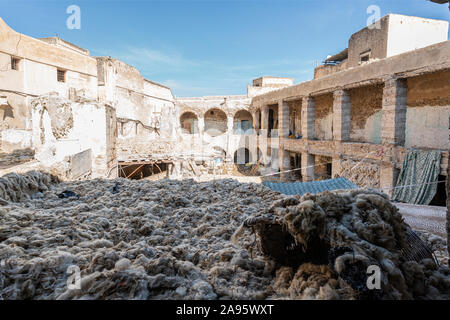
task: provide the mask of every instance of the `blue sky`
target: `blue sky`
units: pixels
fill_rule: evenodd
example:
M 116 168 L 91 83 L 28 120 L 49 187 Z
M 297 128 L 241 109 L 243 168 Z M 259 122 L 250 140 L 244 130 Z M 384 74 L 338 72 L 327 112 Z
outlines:
M 369 5 L 379 5 L 382 17 L 389 13 L 396 13 L 445 20 L 449 20 L 448 5 L 440 5 L 423 0 L 387 0 L 383 1 L 367 0 L 282 0 L 264 1 L 260 0 L 196 1 L 164 1 L 142 0 L 138 1 L 104 0 L 96 1 L 56 0 L 46 1 L 0 0 L 0 16 L 16 31 L 35 37 L 58 36 L 89 50 L 93 56 L 106 55 L 121 59 L 139 69 L 144 77 L 170 86 L 177 97 L 188 96 L 233 94 L 244 94 L 252 79 L 264 75 L 292 77 L 296 83 L 312 79 L 315 60 L 321 62 L 329 54 L 334 54 L 345 48 L 351 34 L 364 27 L 370 15 L 366 12 Z M 73 3 L 81 8 L 81 30 L 69 30 L 66 26 L 67 17 L 66 8 Z

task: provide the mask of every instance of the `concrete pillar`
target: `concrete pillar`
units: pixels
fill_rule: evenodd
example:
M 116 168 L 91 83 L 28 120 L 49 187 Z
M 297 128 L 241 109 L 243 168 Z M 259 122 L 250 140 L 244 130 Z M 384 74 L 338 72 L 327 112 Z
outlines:
M 204 117 L 200 117 L 199 119 L 198 117 L 198 126 L 199 134 L 202 136 L 204 133 L 205 122 L 204 121 Z
M 334 100 L 333 101 L 333 139 L 339 141 L 350 141 L 350 112 L 351 108 L 350 97 L 346 90 L 338 90 L 333 93 Z
M 382 128 L 381 132 L 383 144 L 389 144 L 403 146 L 405 142 L 406 114 L 407 102 L 407 84 L 405 79 L 388 79 L 385 83 L 383 91 L 382 110 Z
M 269 107 L 264 105 L 261 109 L 261 116 L 260 131 L 258 139 L 259 146 L 262 153 L 262 161 L 266 166 L 268 163 L 268 135 Z
M 302 116 L 301 114 L 302 130 L 303 138 L 308 139 L 313 139 L 315 135 L 314 131 L 315 123 L 314 125 L 315 119 L 315 103 L 314 98 L 307 96 L 309 97 L 304 97 L 302 100 Z
M 291 170 L 290 154 L 289 152 L 282 149 L 279 149 L 278 154 L 279 158 L 280 174 L 280 180 L 283 181 L 288 181 L 291 174 L 291 172 L 283 172 L 286 171 Z
M 231 134 L 235 133 L 233 131 L 234 118 L 231 116 L 227 116 L 227 133 L 231 135 Z
M 266 132 L 266 130 L 262 129 L 261 130 L 261 134 L 257 137 L 258 145 L 259 148 L 261 152 L 261 161 L 263 165 L 266 165 L 267 163 L 268 143 L 268 140 Z
M 311 154 L 307 153 L 302 153 L 301 156 L 301 163 L 302 181 L 306 182 L 307 181 L 314 181 L 315 177 L 314 170 L 315 160 L 315 156 Z
M 269 107 L 267 106 L 263 106 L 261 109 L 261 132 L 263 135 L 264 133 L 266 137 L 268 136 L 269 118 Z
M 227 148 L 226 152 L 229 159 L 231 156 L 231 160 L 235 159 L 234 158 L 233 150 L 233 144 L 232 146 L 233 140 L 232 142 L 233 128 L 234 118 L 231 116 L 227 116 L 227 130 L 226 134 L 227 140 Z
M 289 137 L 289 105 L 283 101 L 278 102 L 278 131 L 280 139 Z M 290 172 L 283 172 L 291 169 L 290 157 L 290 153 L 282 149 L 279 143 L 278 149 L 278 153 L 279 161 L 278 161 L 280 169 L 280 181 L 287 181 L 290 175 Z
M 278 104 L 278 133 L 280 138 L 287 138 L 289 135 L 289 123 L 290 125 L 289 119 L 290 111 L 288 103 L 281 100 Z
M 338 176 L 341 171 L 341 159 L 339 157 L 336 157 L 332 158 L 332 178 L 334 178 Z
M 257 112 L 253 113 L 252 118 L 253 116 L 253 127 L 255 131 L 256 133 L 257 131 L 257 130 L 261 128 L 260 120 L 258 115 L 258 111 L 255 111 Z
M 393 189 L 395 187 L 400 170 L 396 168 L 392 165 L 390 164 L 382 163 L 380 166 L 380 187 L 384 193 L 385 193 L 392 197 Z

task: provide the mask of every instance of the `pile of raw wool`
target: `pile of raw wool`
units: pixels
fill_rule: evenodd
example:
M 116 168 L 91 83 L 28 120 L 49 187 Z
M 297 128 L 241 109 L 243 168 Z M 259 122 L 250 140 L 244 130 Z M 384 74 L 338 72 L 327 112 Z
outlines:
M 403 241 L 406 228 L 395 209 L 380 195 L 360 192 L 311 195 L 300 198 L 287 197 L 258 184 L 243 184 L 231 179 L 197 183 L 192 180 L 175 181 L 169 180 L 152 181 L 123 179 L 58 182 L 46 173 L 34 172 L 27 175 L 9 175 L 2 178 L 0 213 L 0 299 L 191 299 L 362 298 L 358 275 L 368 262 L 380 265 L 384 273 L 380 298 L 448 298 L 449 281 L 448 268 L 442 267 L 438 270 L 431 261 L 404 261 L 397 248 Z M 257 248 L 263 238 L 270 244 L 281 245 L 291 253 L 287 258 Z M 298 245 L 326 251 L 326 258 L 298 251 L 297 245 L 284 246 L 289 238 L 294 236 Z M 264 223 L 271 215 L 283 223 L 283 229 Z M 274 229 L 267 237 L 260 237 L 263 226 Z M 81 275 L 81 282 L 73 282 L 75 272 L 79 268 Z
M 283 266 L 277 270 L 274 282 L 274 290 L 277 296 L 283 296 L 291 298 L 324 299 L 450 299 L 450 269 L 445 265 L 438 266 L 429 248 L 409 226 L 405 224 L 401 215 L 385 194 L 358 189 L 359 190 L 345 190 L 285 198 L 274 202 L 267 212 L 254 215 L 246 220 L 234 237 L 239 237 L 239 231 L 248 228 L 255 230 L 259 239 L 259 248 L 264 254 Z M 373 272 L 373 265 L 381 271 L 380 290 L 371 290 L 367 285 L 367 279 Z
M 4 167 L 9 167 L 9 166 L 18 164 L 30 161 L 34 158 L 34 151 L 30 149 L 21 149 L 19 150 L 15 150 L 9 153 L 0 152 L 0 169 Z
M 260 299 L 267 297 L 272 278 L 265 262 L 258 256 L 251 257 L 248 251 L 232 244 L 229 240 L 237 227 L 250 215 L 265 210 L 274 200 L 282 197 L 259 184 L 241 184 L 231 179 L 212 182 L 196 183 L 192 180 L 176 181 L 167 180 L 153 181 L 123 179 L 52 183 L 52 176 L 40 173 L 31 173 L 26 176 L 9 175 L 2 178 L 6 188 L 0 195 L 4 200 L 0 206 L 0 297 L 5 299 Z M 67 271 L 71 265 L 78 267 L 81 272 L 81 283 L 79 288 L 68 288 L 67 281 L 71 275 Z M 249 247 L 254 240 L 249 234 L 243 245 Z

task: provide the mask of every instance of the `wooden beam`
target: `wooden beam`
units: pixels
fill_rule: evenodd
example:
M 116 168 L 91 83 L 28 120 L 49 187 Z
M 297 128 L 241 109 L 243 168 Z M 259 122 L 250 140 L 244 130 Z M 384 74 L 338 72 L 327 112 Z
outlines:
M 142 164 L 136 168 L 133 172 L 126 177 L 126 178 L 130 178 L 134 174 L 145 165 L 143 164 Z

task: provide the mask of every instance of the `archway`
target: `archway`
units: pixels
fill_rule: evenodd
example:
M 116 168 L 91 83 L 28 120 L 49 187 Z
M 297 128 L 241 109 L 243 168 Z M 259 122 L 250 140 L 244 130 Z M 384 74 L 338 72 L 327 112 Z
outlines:
M 222 110 L 215 108 L 211 109 L 210 109 L 205 113 L 204 117 L 205 127 L 205 132 L 209 135 L 213 137 L 215 137 L 223 134 L 226 133 L 227 129 L 227 118 L 226 114 Z
M 198 119 L 196 115 L 192 112 L 185 112 L 181 115 L 180 120 L 180 125 L 183 133 L 190 134 L 194 134 L 198 133 Z
M 252 156 L 249 150 L 249 149 L 242 147 L 238 149 L 237 149 L 234 154 L 234 163 L 237 164 L 247 164 L 252 162 Z
M 236 134 L 244 134 L 248 133 L 252 128 L 253 130 L 253 119 L 251 113 L 246 110 L 240 110 L 235 113 L 233 124 L 233 133 Z

